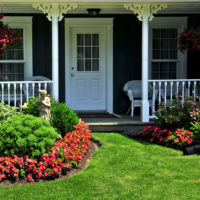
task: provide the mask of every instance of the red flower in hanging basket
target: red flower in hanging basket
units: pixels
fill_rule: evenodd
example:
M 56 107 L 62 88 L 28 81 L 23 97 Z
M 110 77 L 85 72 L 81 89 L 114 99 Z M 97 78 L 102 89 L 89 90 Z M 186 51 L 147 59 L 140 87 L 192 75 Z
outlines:
M 18 43 L 22 37 L 20 33 L 16 30 L 15 29 L 11 29 L 7 24 L 4 24 L 1 20 L 0 23 L 0 56 L 4 55 L 6 50 L 12 48 L 14 48 Z M 4 16 L 0 14 L 0 19 L 4 18 L 2 17 Z
M 178 40 L 179 46 L 179 50 L 182 52 L 186 51 L 184 50 L 193 51 L 200 51 L 200 27 L 197 27 L 199 28 L 188 30 L 190 29 L 185 29 L 184 32 L 180 33 Z

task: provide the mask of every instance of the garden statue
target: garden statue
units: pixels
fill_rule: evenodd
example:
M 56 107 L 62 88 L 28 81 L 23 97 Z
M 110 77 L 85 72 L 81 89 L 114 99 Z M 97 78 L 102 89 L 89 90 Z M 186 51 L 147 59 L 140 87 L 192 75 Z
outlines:
M 47 91 L 45 90 L 39 90 L 40 95 L 41 93 L 41 98 L 39 99 L 38 104 L 39 116 L 45 120 L 49 122 L 51 117 L 50 110 L 50 99 L 47 95 Z

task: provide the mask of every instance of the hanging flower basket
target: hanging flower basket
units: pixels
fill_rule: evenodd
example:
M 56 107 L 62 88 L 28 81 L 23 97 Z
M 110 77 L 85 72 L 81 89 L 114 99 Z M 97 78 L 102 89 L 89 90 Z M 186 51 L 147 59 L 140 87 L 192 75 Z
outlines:
M 199 27 L 195 29 L 185 29 L 184 32 L 180 33 L 178 40 L 179 46 L 179 50 L 182 52 L 186 51 L 184 50 L 193 51 L 200 51 L 200 27 Z
M 22 37 L 20 33 L 16 30 L 15 29 L 11 29 L 7 24 L 4 24 L 1 20 L 0 23 L 0 56 L 4 55 L 6 50 L 9 49 L 14 48 L 20 40 Z M 3 15 L 0 15 L 0 19 L 4 18 L 3 17 Z

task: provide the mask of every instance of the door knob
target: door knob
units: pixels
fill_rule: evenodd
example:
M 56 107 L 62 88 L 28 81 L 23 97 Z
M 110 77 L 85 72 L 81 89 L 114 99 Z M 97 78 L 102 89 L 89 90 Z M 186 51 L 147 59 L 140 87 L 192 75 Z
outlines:
M 71 77 L 74 77 L 75 76 L 74 73 L 71 73 Z
M 70 69 L 74 70 L 74 67 L 73 67 Z

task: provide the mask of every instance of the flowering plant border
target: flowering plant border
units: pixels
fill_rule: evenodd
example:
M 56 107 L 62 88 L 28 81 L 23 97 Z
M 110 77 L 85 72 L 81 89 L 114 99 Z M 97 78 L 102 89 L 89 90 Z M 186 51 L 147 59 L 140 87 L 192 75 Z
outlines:
M 73 168 L 78 167 L 82 160 L 84 156 L 88 152 L 90 143 L 90 139 L 92 136 L 91 132 L 88 126 L 85 122 L 81 121 L 73 127 L 75 128 L 73 131 L 66 134 L 65 137 L 56 142 L 49 151 L 49 153 L 43 154 L 39 160 L 32 159 L 27 156 L 22 157 L 18 157 L 16 154 L 11 157 L 0 157 L 0 181 L 10 178 L 16 180 L 20 178 L 26 178 L 30 182 L 35 182 L 35 180 L 39 179 L 54 178 L 58 177 L 62 174 L 66 174 L 67 170 L 69 170 Z
M 168 146 L 170 146 L 181 149 L 186 146 L 187 146 L 191 145 L 194 141 L 193 137 L 193 133 L 188 130 L 186 130 L 183 128 L 181 129 L 179 128 L 174 131 L 173 132 L 165 129 L 164 130 L 160 130 L 159 127 L 149 126 L 145 126 L 144 129 L 138 132 L 139 135 L 147 139 L 152 143 L 161 144 Z

